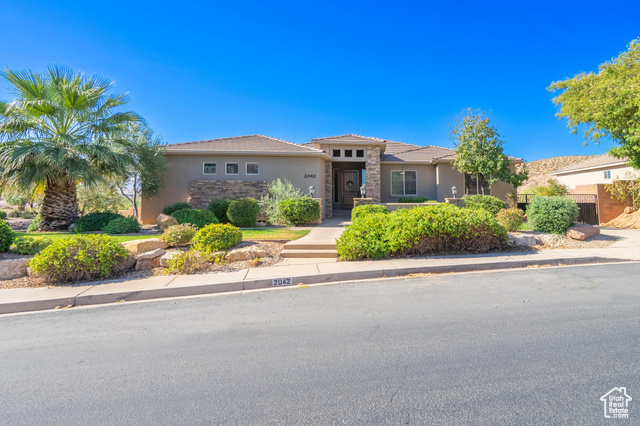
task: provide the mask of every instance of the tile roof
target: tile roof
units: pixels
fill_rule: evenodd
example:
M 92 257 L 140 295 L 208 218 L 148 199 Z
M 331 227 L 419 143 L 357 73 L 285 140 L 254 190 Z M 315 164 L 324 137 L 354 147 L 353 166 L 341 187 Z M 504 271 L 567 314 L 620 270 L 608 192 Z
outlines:
M 321 138 L 312 139 L 312 143 L 333 143 L 356 144 L 383 144 L 389 142 L 383 139 L 352 134 L 348 134 L 344 135 Z
M 604 167 L 616 164 L 622 164 L 627 162 L 628 160 L 624 159 L 620 159 L 606 154 L 604 154 L 597 157 L 592 158 L 588 160 L 565 167 L 550 173 L 551 175 L 565 173 L 587 169 L 595 168 Z
M 308 153 L 321 153 L 323 152 L 312 146 L 305 146 L 262 135 L 249 135 L 247 136 L 241 136 L 190 142 L 171 144 L 165 146 L 167 152 L 172 153 L 184 152 L 182 153 L 207 151 L 213 153 L 236 152 L 245 152 L 288 153 L 301 154 Z
M 432 161 L 438 159 L 443 159 L 450 157 L 453 159 L 454 150 L 447 148 L 432 146 L 426 146 L 422 147 L 413 145 L 413 148 L 401 151 L 389 152 L 385 152 L 381 157 L 381 161 L 392 162 Z

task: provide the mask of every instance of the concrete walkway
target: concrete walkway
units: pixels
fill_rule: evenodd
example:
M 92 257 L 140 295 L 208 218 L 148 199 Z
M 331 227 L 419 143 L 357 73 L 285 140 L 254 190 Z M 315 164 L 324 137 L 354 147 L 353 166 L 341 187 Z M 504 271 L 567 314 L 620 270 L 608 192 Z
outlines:
M 597 249 L 547 250 L 519 253 L 446 256 L 370 261 L 325 263 L 317 260 L 306 264 L 280 264 L 271 267 L 246 269 L 232 272 L 196 275 L 160 276 L 128 281 L 119 280 L 75 286 L 8 289 L 0 290 L 0 314 L 50 309 L 61 307 L 100 304 L 171 297 L 187 296 L 278 287 L 400 276 L 412 274 L 431 274 L 517 268 L 619 262 L 640 261 L 640 230 L 603 229 L 602 233 L 616 236 L 621 239 L 609 247 Z
M 310 233 L 303 237 L 285 244 L 284 249 L 280 254 L 284 259 L 281 265 L 294 265 L 314 263 L 328 263 L 337 261 L 336 240 L 342 233 L 346 226 L 350 224 L 350 211 L 336 211 L 332 219 L 324 219 L 320 225 L 311 228 Z

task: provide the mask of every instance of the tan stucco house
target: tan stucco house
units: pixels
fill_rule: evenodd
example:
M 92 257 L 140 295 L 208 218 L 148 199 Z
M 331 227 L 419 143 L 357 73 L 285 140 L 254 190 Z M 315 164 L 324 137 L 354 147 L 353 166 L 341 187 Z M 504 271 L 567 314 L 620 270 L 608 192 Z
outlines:
M 639 171 L 633 168 L 628 165 L 628 160 L 620 159 L 606 154 L 604 154 L 585 161 L 571 165 L 553 172 L 548 175 L 555 176 L 558 182 L 569 187 L 574 190 L 577 186 L 584 185 L 611 184 L 615 179 L 631 179 L 640 177 Z
M 464 175 L 453 168 L 454 153 L 452 149 L 434 146 L 421 146 L 359 135 L 346 135 L 314 139 L 310 143 L 297 144 L 262 135 L 253 135 L 166 145 L 166 157 L 169 163 L 164 192 L 155 198 L 142 200 L 142 219 L 144 223 L 153 223 L 165 205 L 187 200 L 195 208 L 206 208 L 211 199 L 220 198 L 235 199 L 248 196 L 259 198 L 267 193 L 267 185 L 277 178 L 286 179 L 307 194 L 313 186 L 314 197 L 323 199 L 323 217 L 331 217 L 335 209 L 349 209 L 353 207 L 353 199 L 362 196 L 361 186 L 367 198 L 372 198 L 374 203 L 392 203 L 404 196 L 420 196 L 439 201 L 452 196 L 452 187 L 456 187 L 459 195 L 475 192 L 476 186 L 471 177 Z M 500 182 L 490 187 L 491 195 L 501 198 L 514 189 L 511 185 Z M 522 160 L 513 158 L 513 166 Z

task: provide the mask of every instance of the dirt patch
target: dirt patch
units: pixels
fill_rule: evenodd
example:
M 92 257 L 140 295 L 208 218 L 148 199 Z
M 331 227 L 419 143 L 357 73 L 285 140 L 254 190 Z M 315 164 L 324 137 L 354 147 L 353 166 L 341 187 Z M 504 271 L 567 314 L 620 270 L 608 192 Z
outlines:
M 623 213 L 606 223 L 604 225 L 608 227 L 628 229 L 630 228 L 635 229 L 640 229 L 640 209 L 631 213 Z
M 523 251 L 534 250 L 565 249 L 576 249 L 599 248 L 607 247 L 616 242 L 616 237 L 609 235 L 605 235 L 601 234 L 587 239 L 583 241 L 573 239 L 566 236 L 554 234 L 529 231 L 523 231 L 521 232 L 514 232 L 509 234 L 516 236 L 519 235 L 534 235 L 540 239 L 543 244 L 533 247 L 522 247 Z

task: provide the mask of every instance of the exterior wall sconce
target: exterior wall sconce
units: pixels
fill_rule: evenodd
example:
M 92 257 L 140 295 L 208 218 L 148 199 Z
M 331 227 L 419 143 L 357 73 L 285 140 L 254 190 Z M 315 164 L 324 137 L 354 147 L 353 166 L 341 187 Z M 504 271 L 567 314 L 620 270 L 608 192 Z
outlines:
M 309 189 L 310 197 L 314 197 L 315 190 L 314 186 L 310 186 Z
M 450 189 L 452 189 L 452 194 L 453 198 L 457 198 L 457 190 L 456 186 L 454 186 Z
M 364 198 L 366 198 L 366 189 L 365 185 L 362 185 L 360 188 L 361 197 Z

